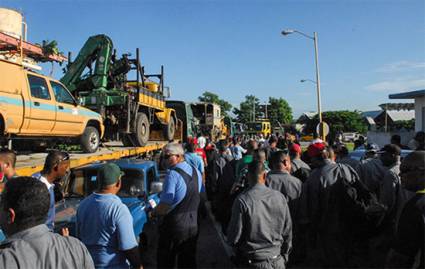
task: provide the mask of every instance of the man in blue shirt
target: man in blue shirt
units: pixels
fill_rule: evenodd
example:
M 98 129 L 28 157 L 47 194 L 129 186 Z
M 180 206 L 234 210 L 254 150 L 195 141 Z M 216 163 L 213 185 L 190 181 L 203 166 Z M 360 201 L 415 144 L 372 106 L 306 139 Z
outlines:
M 46 224 L 50 230 L 54 230 L 55 208 L 55 201 L 56 203 L 55 194 L 55 183 L 59 182 L 66 175 L 70 168 L 70 157 L 68 153 L 59 151 L 58 150 L 54 150 L 49 152 L 45 160 L 44 166 L 42 171 L 38 174 L 39 173 L 32 175 L 45 184 L 49 192 L 50 198 L 50 206 L 47 219 Z
M 197 215 L 200 199 L 199 193 L 202 185 L 202 178 L 200 172 L 194 167 L 188 164 L 184 159 L 184 151 L 181 145 L 177 143 L 168 143 L 163 150 L 164 158 L 167 162 L 168 171 L 165 178 L 163 190 L 161 194 L 161 202 L 152 213 L 153 217 L 154 215 L 165 216 L 159 230 L 160 235 L 159 239 L 157 255 L 157 264 L 158 268 L 174 268 L 177 260 L 177 268 L 196 268 L 196 249 L 198 229 Z
M 133 268 L 142 268 L 140 260 L 138 245 L 133 229 L 133 220 L 129 210 L 116 195 L 121 187 L 121 177 L 123 173 L 117 165 L 112 163 L 107 163 L 99 169 L 97 177 L 98 190 L 83 200 L 80 205 L 77 211 L 77 236 L 87 247 L 93 259 L 96 268 L 130 268 L 130 263 Z

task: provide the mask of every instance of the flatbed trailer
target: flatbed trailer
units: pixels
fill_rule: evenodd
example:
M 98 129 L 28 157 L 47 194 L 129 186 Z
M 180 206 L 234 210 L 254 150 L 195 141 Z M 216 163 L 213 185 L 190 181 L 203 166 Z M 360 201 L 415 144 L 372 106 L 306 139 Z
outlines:
M 70 168 L 73 168 L 100 161 L 115 160 L 126 157 L 130 157 L 152 153 L 163 148 L 167 143 L 163 141 L 157 141 L 155 142 L 149 142 L 146 146 L 138 147 L 123 147 L 121 143 L 107 143 L 96 152 L 90 154 L 74 152 L 76 153 L 70 152 Z M 17 175 L 22 176 L 30 176 L 35 173 L 39 172 L 43 169 L 44 163 L 47 153 L 34 153 L 36 154 L 20 155 L 17 156 L 16 171 Z

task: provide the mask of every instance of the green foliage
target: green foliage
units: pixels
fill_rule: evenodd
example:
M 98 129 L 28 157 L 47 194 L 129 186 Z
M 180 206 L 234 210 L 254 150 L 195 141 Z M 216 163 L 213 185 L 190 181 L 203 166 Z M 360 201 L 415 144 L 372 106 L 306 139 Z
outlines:
M 356 111 L 349 111 L 346 110 L 342 111 L 331 111 L 323 112 L 322 115 L 323 120 L 330 126 L 330 130 L 329 137 L 334 137 L 337 132 L 354 132 L 363 133 L 367 132 L 367 124 L 362 118 L 360 113 Z M 307 133 L 315 133 L 316 127 L 319 121 L 318 114 L 307 124 L 305 131 Z
M 292 110 L 288 103 L 285 99 L 281 98 L 277 98 L 269 97 L 268 114 L 268 116 L 271 122 L 272 126 L 279 126 L 278 122 L 281 124 L 289 124 L 291 123 L 293 119 Z
M 246 124 L 247 123 L 253 120 L 253 110 L 255 105 L 255 118 L 258 118 L 261 114 L 259 110 L 259 99 L 253 95 L 248 95 L 246 96 L 245 97 L 245 101 L 241 102 L 240 105 L 239 109 L 234 107 L 233 112 L 236 116 L 238 122 Z
M 214 103 L 220 105 L 221 109 L 222 116 L 227 116 L 231 109 L 232 109 L 232 105 L 228 102 L 222 99 L 220 99 L 218 95 L 208 91 L 206 91 L 202 94 L 203 95 L 198 97 L 199 101 L 203 102 Z
M 410 119 L 412 120 L 405 120 L 395 121 L 392 125 L 392 129 L 394 129 L 396 130 L 404 128 L 408 130 L 414 130 L 415 128 L 415 119 Z
M 41 45 L 40 45 L 42 49 L 44 54 L 46 55 L 55 54 L 53 55 L 61 54 L 61 53 L 58 48 L 58 44 L 57 41 L 53 40 L 51 41 L 47 40 L 43 40 Z

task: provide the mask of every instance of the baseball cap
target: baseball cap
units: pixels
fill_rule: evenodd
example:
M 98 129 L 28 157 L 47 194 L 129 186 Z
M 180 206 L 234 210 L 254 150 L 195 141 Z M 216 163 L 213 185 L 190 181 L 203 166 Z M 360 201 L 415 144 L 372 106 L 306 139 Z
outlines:
M 307 150 L 308 156 L 312 158 L 313 157 L 318 157 L 325 148 L 326 147 L 324 143 L 314 143 L 309 146 Z
M 387 144 L 379 151 L 377 152 L 381 154 L 384 153 L 389 153 L 397 156 L 401 154 L 401 148 L 394 144 Z
M 299 144 L 293 143 L 290 147 L 290 149 L 289 147 L 290 152 L 295 153 L 300 153 L 302 152 L 301 148 Z
M 376 144 L 372 143 L 368 143 L 366 146 L 366 151 L 369 152 L 378 152 L 379 150 L 379 146 Z
M 101 186 L 107 186 L 117 183 L 120 178 L 120 177 L 124 175 L 124 172 L 122 172 L 119 166 L 113 163 L 106 163 L 98 170 L 97 179 L 98 185 Z

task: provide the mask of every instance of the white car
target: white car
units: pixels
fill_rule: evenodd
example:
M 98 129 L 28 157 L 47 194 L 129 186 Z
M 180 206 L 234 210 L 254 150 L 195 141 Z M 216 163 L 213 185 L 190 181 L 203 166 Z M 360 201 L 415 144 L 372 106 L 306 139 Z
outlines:
M 343 133 L 343 141 L 346 142 L 351 142 L 357 139 L 358 139 L 359 135 L 360 134 L 353 132 L 349 132 L 351 133 Z

